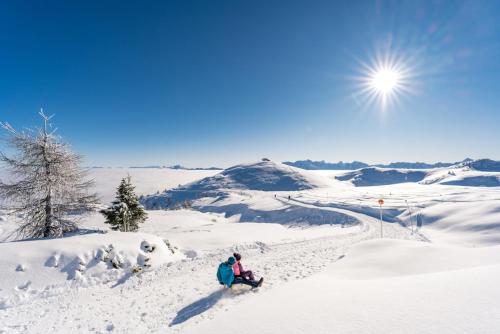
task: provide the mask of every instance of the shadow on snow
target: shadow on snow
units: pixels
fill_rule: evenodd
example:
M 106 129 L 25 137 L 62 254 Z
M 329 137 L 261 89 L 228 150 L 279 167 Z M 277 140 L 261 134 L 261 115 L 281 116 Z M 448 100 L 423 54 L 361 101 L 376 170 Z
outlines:
M 220 300 L 226 296 L 236 296 L 245 294 L 253 290 L 247 288 L 247 286 L 243 286 L 238 284 L 233 286 L 231 289 L 223 288 L 213 292 L 209 295 L 198 300 L 186 306 L 179 310 L 174 318 L 169 325 L 170 327 L 176 325 L 180 324 L 190 319 L 207 311 L 217 304 Z
M 172 321 L 169 326 L 177 325 L 186 321 L 210 309 L 223 297 L 225 289 L 220 289 L 203 298 L 200 299 L 191 304 L 186 306 L 180 310 L 178 312 L 176 316 Z

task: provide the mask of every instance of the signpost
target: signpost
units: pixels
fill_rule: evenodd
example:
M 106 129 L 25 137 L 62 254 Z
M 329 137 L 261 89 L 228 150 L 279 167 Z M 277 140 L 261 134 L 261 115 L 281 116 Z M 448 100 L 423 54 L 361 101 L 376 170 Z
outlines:
M 381 238 L 383 238 L 383 225 L 382 210 L 382 206 L 384 203 L 384 201 L 381 197 L 378 201 L 380 213 L 380 228 Z

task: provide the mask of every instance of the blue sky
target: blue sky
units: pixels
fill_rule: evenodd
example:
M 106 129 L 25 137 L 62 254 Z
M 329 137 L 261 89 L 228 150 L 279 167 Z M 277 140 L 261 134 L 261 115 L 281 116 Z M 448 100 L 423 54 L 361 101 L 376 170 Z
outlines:
M 37 111 L 42 106 L 48 114 L 55 114 L 54 122 L 60 134 L 86 157 L 86 164 L 112 166 L 181 163 L 190 166 L 220 166 L 267 157 L 278 160 L 313 159 L 378 162 L 399 161 L 455 161 L 467 157 L 500 159 L 500 1 L 211 1 L 0 1 L 0 119 L 18 127 L 38 124 Z M 399 101 L 384 108 L 378 103 L 364 102 L 358 77 L 364 76 L 362 63 L 372 64 L 377 54 L 392 56 L 411 70 L 406 82 L 409 92 L 397 96 Z

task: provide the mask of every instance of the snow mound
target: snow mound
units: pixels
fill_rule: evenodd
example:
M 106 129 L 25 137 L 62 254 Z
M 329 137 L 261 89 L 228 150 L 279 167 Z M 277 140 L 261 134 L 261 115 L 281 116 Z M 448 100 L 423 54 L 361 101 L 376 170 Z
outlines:
M 319 180 L 299 169 L 264 159 L 258 163 L 242 164 L 231 167 L 214 176 L 209 177 L 169 190 L 157 195 L 150 195 L 142 198 L 142 204 L 148 209 L 170 208 L 186 201 L 192 201 L 204 197 L 217 197 L 223 195 L 228 190 L 282 191 L 297 191 L 311 189 L 317 187 L 319 183 Z
M 0 252 L 2 256 L 0 282 L 0 309 L 28 302 L 34 298 L 60 294 L 74 287 L 86 287 L 98 284 L 110 282 L 117 285 L 122 283 L 131 276 L 153 267 L 157 267 L 163 264 L 183 259 L 184 255 L 177 251 L 167 242 L 156 236 L 143 233 L 108 232 L 74 236 L 57 239 L 46 239 L 0 243 Z
M 237 165 L 224 170 L 221 174 L 222 178 L 219 179 L 219 188 L 230 188 L 254 190 L 269 191 L 297 191 L 315 188 L 310 180 L 308 180 L 304 173 L 298 169 L 279 163 L 271 162 L 273 161 L 264 160 L 256 163 Z
M 356 186 L 376 186 L 410 182 L 418 182 L 422 180 L 427 176 L 427 172 L 423 171 L 392 169 L 386 169 L 373 167 L 369 167 L 346 173 L 342 175 L 336 176 L 336 179 L 342 181 L 349 181 Z

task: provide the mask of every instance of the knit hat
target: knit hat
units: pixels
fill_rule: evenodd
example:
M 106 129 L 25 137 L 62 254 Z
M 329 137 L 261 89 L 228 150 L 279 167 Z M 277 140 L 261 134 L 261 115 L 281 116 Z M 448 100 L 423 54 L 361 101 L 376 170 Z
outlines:
M 240 261 L 241 259 L 241 255 L 238 253 L 233 253 L 233 255 L 237 261 Z
M 232 257 L 229 257 L 227 261 L 229 265 L 232 265 L 236 263 L 236 261 L 235 257 L 231 256 Z

